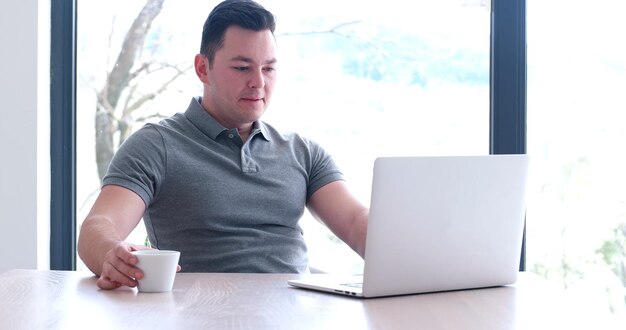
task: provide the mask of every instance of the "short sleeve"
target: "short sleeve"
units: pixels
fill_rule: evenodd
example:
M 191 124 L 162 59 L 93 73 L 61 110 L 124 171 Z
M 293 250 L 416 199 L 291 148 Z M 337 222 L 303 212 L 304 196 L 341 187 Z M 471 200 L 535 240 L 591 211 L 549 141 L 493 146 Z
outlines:
M 151 203 L 163 183 L 165 176 L 167 155 L 162 136 L 154 125 L 148 124 L 133 134 L 123 143 L 115 154 L 103 179 L 102 185 L 117 185 L 128 189 L 139 195 L 147 206 Z
M 327 184 L 335 181 L 344 180 L 344 176 L 332 158 L 331 155 L 318 144 L 309 140 L 308 143 L 311 162 L 311 167 L 309 175 L 309 184 L 307 188 L 307 200 L 320 188 Z

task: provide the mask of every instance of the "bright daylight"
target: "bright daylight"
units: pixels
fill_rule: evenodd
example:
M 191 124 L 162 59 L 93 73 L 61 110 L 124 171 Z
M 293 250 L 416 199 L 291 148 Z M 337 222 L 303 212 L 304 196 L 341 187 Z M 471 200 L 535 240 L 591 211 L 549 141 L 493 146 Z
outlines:
M 285 131 L 295 131 L 320 143 L 335 159 L 358 198 L 369 205 L 372 163 L 376 156 L 487 155 L 489 151 L 489 116 L 490 2 L 485 0 L 414 1 L 411 10 L 406 10 L 406 1 L 266 1 L 261 3 L 276 15 L 280 79 L 272 102 L 263 120 Z M 527 70 L 528 152 L 531 162 L 526 219 L 526 269 L 571 295 L 584 295 L 597 309 L 588 312 L 598 314 L 610 324 L 626 321 L 626 158 L 622 155 L 626 147 L 626 102 L 622 95 L 626 85 L 625 4 L 616 0 L 583 1 L 527 0 Z M 143 0 L 98 2 L 78 1 L 77 68 L 78 76 L 77 109 L 78 129 L 77 220 L 81 224 L 99 191 L 101 179 L 113 153 L 130 134 L 148 122 L 155 122 L 185 110 L 191 96 L 201 95 L 201 86 L 193 70 L 193 56 L 198 52 L 202 25 L 215 1 L 165 1 L 143 37 L 136 40 L 132 80 L 116 81 L 112 73 L 121 62 L 129 27 L 147 1 Z M 308 214 L 301 220 L 312 266 L 329 273 L 357 274 L 363 271 L 363 262 L 356 254 Z M 137 243 L 147 242 L 143 224 L 129 238 Z

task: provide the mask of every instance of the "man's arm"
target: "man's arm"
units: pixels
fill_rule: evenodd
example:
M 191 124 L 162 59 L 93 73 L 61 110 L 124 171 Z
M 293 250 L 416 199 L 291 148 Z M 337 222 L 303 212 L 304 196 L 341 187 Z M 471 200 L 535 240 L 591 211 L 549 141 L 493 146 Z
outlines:
M 307 205 L 309 210 L 316 218 L 320 220 L 338 237 L 346 243 L 356 252 L 362 257 L 364 257 L 369 209 L 360 203 L 349 191 L 344 181 L 335 181 L 324 186 L 319 189 L 311 196 Z
M 137 194 L 123 187 L 112 185 L 103 187 L 97 199 L 82 225 L 78 242 L 78 251 L 79 255 L 89 269 L 101 278 L 98 281 L 98 286 L 103 289 L 114 289 L 123 285 L 133 287 L 137 284 L 135 279 L 139 278 L 143 275 L 140 270 L 134 267 L 138 259 L 130 252 L 144 247 L 137 245 L 133 245 L 123 241 L 137 225 L 143 215 L 145 208 L 144 202 Z

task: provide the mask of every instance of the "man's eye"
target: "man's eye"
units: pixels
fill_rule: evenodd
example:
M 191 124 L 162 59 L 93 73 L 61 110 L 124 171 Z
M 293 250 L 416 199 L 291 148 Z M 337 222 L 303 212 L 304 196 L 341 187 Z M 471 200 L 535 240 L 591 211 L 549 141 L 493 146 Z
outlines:
M 245 71 L 249 68 L 248 67 L 242 66 L 241 66 L 232 67 L 236 70 L 239 71 Z
M 276 68 L 272 67 L 267 67 L 263 69 L 264 71 L 268 72 L 272 72 L 276 71 Z

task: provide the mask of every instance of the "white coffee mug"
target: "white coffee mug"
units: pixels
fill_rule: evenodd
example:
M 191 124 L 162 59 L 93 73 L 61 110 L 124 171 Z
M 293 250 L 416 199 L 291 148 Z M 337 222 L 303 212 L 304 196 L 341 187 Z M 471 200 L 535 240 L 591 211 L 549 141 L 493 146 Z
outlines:
M 180 251 L 162 250 L 139 250 L 131 252 L 137 257 L 138 261 L 136 265 L 143 273 L 143 278 L 138 280 L 138 290 L 141 292 L 166 292 L 171 291 L 173 286 L 180 254 Z

